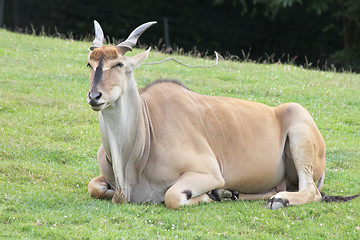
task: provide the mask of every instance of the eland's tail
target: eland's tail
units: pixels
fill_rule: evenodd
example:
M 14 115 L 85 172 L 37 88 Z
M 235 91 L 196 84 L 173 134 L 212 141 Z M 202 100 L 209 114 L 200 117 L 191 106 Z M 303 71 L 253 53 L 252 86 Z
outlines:
M 346 197 L 342 196 L 328 196 L 323 193 L 321 193 L 322 195 L 322 201 L 329 202 L 345 202 L 353 199 L 360 196 L 360 194 L 356 194 L 356 195 Z

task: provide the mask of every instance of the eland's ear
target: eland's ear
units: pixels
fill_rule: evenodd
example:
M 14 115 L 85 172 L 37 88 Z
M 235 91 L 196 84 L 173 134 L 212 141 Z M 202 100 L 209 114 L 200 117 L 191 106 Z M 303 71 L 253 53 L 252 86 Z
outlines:
M 140 65 L 140 63 L 146 59 L 147 59 L 148 56 L 151 49 L 151 47 L 149 47 L 149 49 L 143 52 L 132 57 L 128 57 L 129 63 L 130 63 L 129 66 L 130 67 L 129 71 L 132 71 Z

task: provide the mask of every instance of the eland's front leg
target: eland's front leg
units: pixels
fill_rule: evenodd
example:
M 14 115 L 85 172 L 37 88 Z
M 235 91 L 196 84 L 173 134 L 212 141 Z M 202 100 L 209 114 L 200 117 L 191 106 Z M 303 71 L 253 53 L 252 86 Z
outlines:
M 165 204 L 168 208 L 172 209 L 176 209 L 184 205 L 194 205 L 203 202 L 210 202 L 216 200 L 221 200 L 215 189 L 223 188 L 225 182 L 220 173 L 215 176 L 213 174 L 192 172 L 184 172 L 180 177 L 176 183 L 171 187 L 168 190 L 165 195 Z
M 111 199 L 114 195 L 115 191 L 114 190 L 105 178 L 101 175 L 93 179 L 89 182 L 88 189 L 89 195 L 94 198 L 103 199 Z
M 99 165 L 101 175 L 93 179 L 89 182 L 88 189 L 89 195 L 92 197 L 102 199 L 110 199 L 114 196 L 115 192 L 115 187 L 114 189 L 115 184 L 114 175 L 112 165 L 108 158 L 107 157 L 104 149 L 102 145 L 101 145 L 99 149 L 97 154 L 97 158 Z

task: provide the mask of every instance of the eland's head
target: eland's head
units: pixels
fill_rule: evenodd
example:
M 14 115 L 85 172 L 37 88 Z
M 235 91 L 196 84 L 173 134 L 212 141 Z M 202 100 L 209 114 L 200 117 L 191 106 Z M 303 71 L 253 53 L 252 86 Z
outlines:
M 94 21 L 95 33 L 95 38 L 91 47 L 90 48 L 91 51 L 88 60 L 88 65 L 90 69 L 90 88 L 87 99 L 93 110 L 98 111 L 102 110 L 118 100 L 124 93 L 127 89 L 128 84 L 133 84 L 128 81 L 134 81 L 132 73 L 135 68 L 148 56 L 150 49 L 133 57 L 125 57 L 125 53 L 132 50 L 141 34 L 156 22 L 148 22 L 136 28 L 125 41 L 115 46 L 110 45 L 106 46 L 103 45 L 104 35 L 100 25 L 97 21 Z

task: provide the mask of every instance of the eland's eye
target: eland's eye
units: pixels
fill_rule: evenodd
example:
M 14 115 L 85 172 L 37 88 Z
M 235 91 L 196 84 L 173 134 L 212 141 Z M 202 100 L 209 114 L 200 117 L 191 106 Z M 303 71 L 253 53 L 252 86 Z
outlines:
M 123 62 L 122 64 L 121 62 L 107 69 L 103 69 L 105 70 L 112 69 L 118 67 L 122 67 L 123 66 Z

